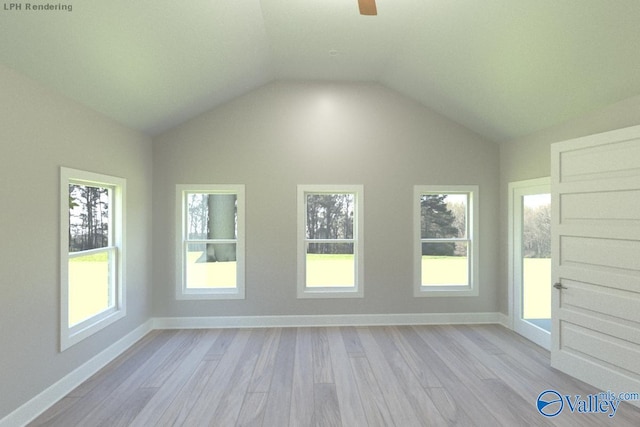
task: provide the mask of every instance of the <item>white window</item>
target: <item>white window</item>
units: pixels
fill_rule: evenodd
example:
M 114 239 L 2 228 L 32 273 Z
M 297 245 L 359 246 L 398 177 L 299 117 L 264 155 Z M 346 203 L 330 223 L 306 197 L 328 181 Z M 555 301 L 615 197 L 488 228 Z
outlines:
M 299 298 L 354 297 L 363 297 L 363 279 L 363 187 L 356 185 L 334 185 L 328 186 L 298 185 L 298 281 L 297 294 Z
M 62 351 L 126 315 L 125 298 L 124 274 L 125 266 L 124 245 L 125 179 L 62 167 L 61 172 L 61 197 L 60 201 L 61 219 L 61 348 Z
M 178 299 L 243 299 L 245 295 L 244 278 L 244 185 L 178 185 L 176 193 L 178 210 L 177 248 L 177 291 L 176 295 Z
M 478 186 L 414 186 L 414 296 L 469 296 L 478 295 L 478 202 Z

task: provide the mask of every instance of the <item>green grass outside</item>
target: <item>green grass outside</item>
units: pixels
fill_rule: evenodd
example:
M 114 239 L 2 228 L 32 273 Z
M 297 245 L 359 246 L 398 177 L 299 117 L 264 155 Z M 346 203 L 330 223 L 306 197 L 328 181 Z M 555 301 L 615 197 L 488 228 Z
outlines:
M 457 256 L 422 256 L 421 264 L 422 286 L 453 285 L 468 285 L 468 266 L 467 257 Z
M 551 258 L 525 258 L 523 265 L 523 301 L 524 301 L 522 313 L 524 319 L 547 319 L 551 317 Z
M 69 261 L 72 262 L 106 262 L 108 259 L 108 253 L 106 252 L 101 252 L 99 253 L 98 253 L 71 258 Z
M 193 251 L 188 253 L 187 258 L 186 274 L 187 278 L 187 288 L 198 289 L 224 289 L 235 288 L 237 285 L 236 274 L 237 276 L 237 262 L 233 261 L 225 262 L 197 262 L 203 253 L 202 251 Z
M 69 290 L 70 324 L 74 324 L 102 311 L 108 307 L 109 299 L 107 281 L 108 274 L 107 253 L 99 253 L 71 259 L 69 263 Z M 551 304 L 551 260 L 529 258 L 524 260 L 523 318 L 550 318 Z M 350 254 L 307 254 L 307 287 L 333 287 L 352 286 L 354 282 L 354 256 Z M 235 287 L 236 271 L 236 262 L 212 263 L 195 263 L 201 252 L 193 252 L 189 254 L 188 274 L 199 287 L 220 288 L 228 288 Z M 448 257 L 422 256 L 423 284 L 466 283 L 466 257 Z
M 307 254 L 306 259 L 306 286 L 310 288 L 317 287 L 339 287 L 354 286 L 355 282 L 355 263 L 353 254 Z
M 74 325 L 107 309 L 110 303 L 108 278 L 109 274 L 108 253 L 99 253 L 74 258 L 70 259 L 68 264 L 69 294 L 69 325 Z

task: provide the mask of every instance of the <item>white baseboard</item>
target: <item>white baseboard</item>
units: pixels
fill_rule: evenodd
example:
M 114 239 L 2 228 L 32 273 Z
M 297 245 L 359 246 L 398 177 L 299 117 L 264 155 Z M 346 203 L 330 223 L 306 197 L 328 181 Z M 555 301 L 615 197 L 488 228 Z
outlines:
M 390 325 L 417 325 L 440 324 L 493 324 L 498 323 L 503 324 L 502 313 L 412 313 L 408 314 L 360 314 L 338 315 L 293 315 L 271 316 L 239 316 L 154 318 L 153 329 L 186 329 L 209 328 L 244 328 L 267 327 L 298 327 L 331 326 L 367 326 Z
M 498 323 L 508 329 L 513 329 L 512 324 L 512 320 L 510 316 L 506 314 L 500 312 L 496 313 L 498 318 L 497 324 Z
M 497 312 L 487 313 L 436 313 L 337 315 L 294 315 L 272 316 L 229 316 L 207 317 L 152 318 L 58 381 L 8 415 L 0 421 L 0 427 L 10 427 L 23 426 L 33 420 L 79 385 L 121 354 L 152 330 L 157 329 L 239 328 L 276 327 L 360 326 L 462 324 L 508 324 L 508 316 Z
M 0 420 L 0 427 L 9 427 L 24 426 L 42 413 L 121 354 L 152 330 L 153 321 L 149 320 L 104 350 L 58 381 L 8 415 L 4 418 Z

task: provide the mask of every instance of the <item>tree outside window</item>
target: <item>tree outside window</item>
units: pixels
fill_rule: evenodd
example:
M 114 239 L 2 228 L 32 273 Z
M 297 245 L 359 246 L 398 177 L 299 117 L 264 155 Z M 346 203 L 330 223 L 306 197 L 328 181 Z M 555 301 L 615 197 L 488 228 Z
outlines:
M 461 186 L 431 187 L 425 186 L 415 186 L 416 206 L 416 225 L 418 229 L 416 269 L 416 294 L 426 291 L 433 291 L 443 295 L 451 291 L 473 291 L 473 278 L 476 272 L 474 268 L 475 258 L 474 220 L 478 216 L 474 214 L 474 199 L 475 187 Z
M 61 193 L 60 198 L 61 220 L 61 349 L 65 349 L 120 318 L 125 316 L 125 294 L 124 290 L 125 266 L 124 248 L 125 224 L 125 193 L 126 181 L 121 178 L 62 167 L 61 172 Z
M 181 221 L 179 225 L 178 242 L 180 261 L 178 268 L 178 280 L 177 296 L 182 299 L 201 298 L 244 298 L 244 258 L 243 219 L 244 185 L 201 185 L 199 186 L 178 186 L 177 195 Z
M 361 234 L 362 220 L 361 216 L 362 186 L 341 186 L 299 186 L 299 248 L 300 248 L 298 297 L 343 296 L 362 296 L 361 276 L 362 266 Z

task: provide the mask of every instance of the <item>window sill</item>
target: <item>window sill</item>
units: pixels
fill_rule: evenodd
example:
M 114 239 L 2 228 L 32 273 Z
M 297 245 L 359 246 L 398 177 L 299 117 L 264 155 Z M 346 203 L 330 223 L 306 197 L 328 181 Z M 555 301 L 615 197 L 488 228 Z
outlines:
M 209 289 L 205 290 L 193 290 L 183 291 L 176 294 L 176 300 L 220 300 L 245 299 L 244 290 L 232 289 L 234 290 L 212 290 Z
M 298 290 L 297 299 L 310 299 L 325 298 L 329 299 L 334 298 L 363 298 L 364 296 L 362 290 L 346 289 L 342 290 L 338 290 L 335 288 L 330 288 L 308 289 Z
M 471 288 L 468 286 L 421 286 L 418 288 L 414 288 L 414 297 L 474 297 L 479 295 L 477 288 Z

